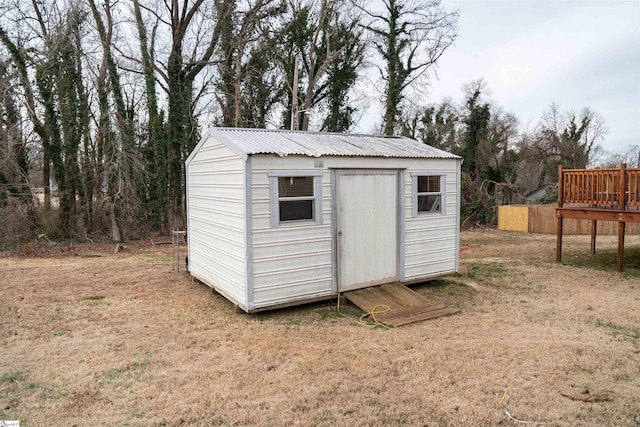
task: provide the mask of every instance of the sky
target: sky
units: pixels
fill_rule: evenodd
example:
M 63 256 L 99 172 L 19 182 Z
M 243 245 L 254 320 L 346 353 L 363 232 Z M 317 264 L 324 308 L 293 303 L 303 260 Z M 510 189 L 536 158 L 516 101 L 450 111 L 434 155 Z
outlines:
M 515 114 L 520 120 L 521 126 L 533 128 L 541 115 L 554 101 L 564 111 L 578 111 L 588 106 L 604 118 L 608 131 L 602 144 L 606 151 L 621 152 L 627 146 L 640 144 L 640 0 L 442 0 L 443 8 L 460 10 L 459 36 L 454 45 L 441 57 L 437 67 L 438 79 L 432 79 L 431 86 L 424 103 L 436 103 L 447 97 L 459 102 L 462 98 L 462 86 L 483 77 L 490 89 L 491 99 L 505 110 Z M 381 116 L 378 107 L 371 106 L 358 127 L 372 126 L 368 121 L 372 115 Z

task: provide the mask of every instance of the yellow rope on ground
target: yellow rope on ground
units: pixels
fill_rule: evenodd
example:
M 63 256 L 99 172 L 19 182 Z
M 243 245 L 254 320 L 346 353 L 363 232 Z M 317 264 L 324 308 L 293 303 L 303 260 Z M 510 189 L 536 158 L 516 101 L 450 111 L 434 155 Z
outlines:
M 504 407 L 506 406 L 503 403 L 504 399 L 506 396 L 507 395 L 506 388 L 504 388 L 504 393 L 500 401 L 501 406 Z
M 414 361 L 418 366 L 422 366 L 422 365 L 421 361 L 423 357 L 422 355 L 418 355 L 418 356 Z
M 357 321 L 357 323 L 367 326 L 378 326 L 386 328 L 389 328 L 390 326 L 381 322 L 376 319 L 376 314 L 380 314 L 388 312 L 391 308 L 385 304 L 377 304 L 368 312 L 361 315 Z M 341 312 L 340 307 L 341 294 L 342 293 L 338 292 L 337 309 L 337 313 L 346 318 L 350 318 L 351 317 Z M 372 322 L 370 323 L 363 320 L 366 316 L 371 316 Z M 380 307 L 382 311 L 375 310 Z
M 389 328 L 389 326 L 381 322 L 376 319 L 376 314 L 382 314 L 390 311 L 390 306 L 383 304 L 376 304 L 369 312 L 362 314 L 358 320 L 359 323 L 369 326 L 379 326 Z M 362 320 L 368 316 L 370 316 L 372 320 L 372 323 L 368 323 Z M 381 311 L 376 311 L 377 308 L 381 308 Z
M 340 306 L 341 294 L 339 290 L 338 294 L 337 307 L 337 311 L 340 315 L 344 317 L 349 317 L 340 311 Z

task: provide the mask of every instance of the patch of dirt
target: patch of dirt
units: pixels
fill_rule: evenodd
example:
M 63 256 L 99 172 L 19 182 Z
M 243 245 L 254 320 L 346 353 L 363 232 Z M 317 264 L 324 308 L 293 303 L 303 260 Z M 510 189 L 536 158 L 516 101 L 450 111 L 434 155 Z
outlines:
M 342 317 L 336 311 L 335 300 L 252 315 L 236 314 L 232 304 L 183 272 L 171 271 L 171 245 L 152 246 L 149 242 L 132 242 L 129 250 L 114 253 L 114 245 L 74 245 L 73 249 L 41 254 L 34 249 L 0 260 L 0 419 L 20 420 L 31 426 L 69 425 L 122 426 L 235 425 L 398 425 L 516 425 L 503 413 L 503 405 L 518 420 L 545 422 L 547 426 L 615 426 L 640 425 L 640 279 L 616 273 L 554 264 L 555 237 L 484 230 L 462 232 L 461 274 L 413 288 L 428 298 L 462 310 L 461 314 L 390 329 L 363 326 L 357 323 L 357 310 L 348 304 L 340 309 L 351 317 Z M 589 236 L 564 236 L 567 254 L 589 251 Z M 598 243 L 602 251 L 616 247 L 616 237 L 601 237 Z M 626 247 L 640 244 L 636 236 L 627 236 Z M 91 258 L 80 254 L 101 254 Z

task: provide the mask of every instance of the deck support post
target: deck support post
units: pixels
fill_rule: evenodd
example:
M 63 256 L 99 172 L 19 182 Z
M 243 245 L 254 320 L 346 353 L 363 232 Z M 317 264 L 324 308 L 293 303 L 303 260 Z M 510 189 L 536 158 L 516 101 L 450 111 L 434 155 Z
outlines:
M 557 222 L 557 237 L 556 258 L 556 262 L 559 263 L 561 262 L 562 250 L 562 243 L 563 221 L 560 210 L 556 210 Z M 563 165 L 559 165 L 558 170 L 558 209 L 563 207 L 564 196 Z
M 563 222 L 565 218 L 591 221 L 591 256 L 595 255 L 597 242 L 597 221 L 604 221 L 618 222 L 617 272 L 622 272 L 624 265 L 624 245 L 626 229 L 626 222 L 640 223 L 640 167 L 628 171 L 624 162 L 619 169 L 611 168 L 591 171 L 584 169 L 579 169 L 564 171 L 561 165 L 558 169 L 558 204 L 555 211 L 557 222 L 557 235 L 556 262 L 561 262 L 562 256 Z M 564 208 L 565 197 L 569 206 Z
M 618 206 L 618 210 L 626 210 L 627 204 L 627 191 L 626 168 L 626 164 L 622 163 L 620 166 L 620 179 Z M 624 244 L 626 223 L 623 221 L 619 221 L 618 240 L 617 267 L 618 272 L 623 272 L 624 248 Z
M 617 272 L 623 272 L 624 247 L 625 229 L 626 223 L 623 221 L 619 221 L 618 240 L 617 265 Z
M 562 252 L 562 245 L 563 223 L 563 219 L 558 213 L 557 224 L 557 237 L 556 258 L 556 262 L 559 263 L 561 262 Z
M 626 164 L 622 163 L 620 166 L 619 182 L 618 197 L 618 210 L 626 210 L 627 193 L 626 195 L 627 188 L 626 190 L 627 185 L 626 178 Z

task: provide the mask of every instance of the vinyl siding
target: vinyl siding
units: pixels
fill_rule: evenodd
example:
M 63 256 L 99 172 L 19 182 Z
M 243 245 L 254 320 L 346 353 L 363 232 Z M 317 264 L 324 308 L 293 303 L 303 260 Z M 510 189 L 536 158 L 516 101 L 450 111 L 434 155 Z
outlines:
M 315 174 L 313 158 L 305 158 L 297 159 L 293 157 L 283 159 L 273 156 L 252 156 L 252 213 L 253 235 L 253 304 L 256 309 L 264 307 L 332 295 L 332 267 L 331 202 L 331 173 L 326 169 L 322 170 L 322 224 L 310 222 L 294 222 L 282 224 L 275 228 L 271 227 L 269 171 L 308 171 Z
M 187 162 L 187 191 L 189 266 L 192 274 L 247 310 L 256 310 L 282 304 L 290 304 L 316 298 L 330 297 L 337 292 L 334 248 L 332 169 L 387 169 L 402 170 L 400 209 L 402 225 L 399 246 L 403 253 L 398 256 L 400 278 L 404 281 L 420 280 L 456 271 L 458 263 L 459 175 L 457 159 L 393 158 L 336 156 L 311 157 L 295 155 L 285 156 L 254 154 L 246 162 L 242 155 L 210 136 L 200 143 Z M 271 226 L 269 171 L 321 172 L 321 222 L 295 222 Z M 412 174 L 417 172 L 445 176 L 445 212 L 412 216 Z M 250 196 L 250 205 L 244 204 Z
M 404 247 L 402 280 L 411 281 L 455 272 L 457 268 L 458 248 L 457 232 L 458 210 L 457 159 L 397 159 L 334 157 L 313 158 L 300 156 L 281 157 L 272 155 L 253 155 L 252 161 L 253 284 L 254 308 L 258 308 L 332 295 L 335 291 L 332 286 L 333 271 L 332 240 L 332 207 L 331 168 L 346 169 L 404 169 L 403 194 L 404 230 L 400 247 Z M 322 224 L 306 223 L 281 224 L 275 228 L 271 227 L 270 218 L 269 172 L 282 170 L 315 172 L 322 171 Z M 446 176 L 445 187 L 445 214 L 425 214 L 412 218 L 412 171 Z M 323 162 L 323 168 L 315 168 L 315 162 Z
M 405 232 L 404 281 L 411 281 L 455 272 L 457 268 L 458 250 L 457 228 L 459 195 L 457 193 L 457 160 L 443 160 L 437 161 L 431 160 L 415 166 L 405 172 L 404 196 L 405 210 Z M 445 175 L 445 206 L 444 213 L 419 213 L 416 217 L 412 217 L 412 173 L 423 173 L 433 175 Z
M 247 306 L 245 253 L 244 216 L 244 161 L 223 145 L 209 138 L 199 149 L 195 155 L 187 165 L 187 201 L 189 252 L 189 268 L 192 275 L 220 292 L 234 302 L 244 307 Z

